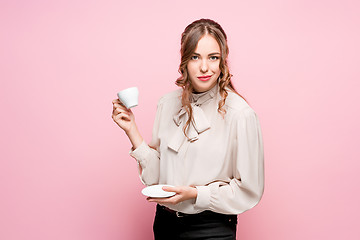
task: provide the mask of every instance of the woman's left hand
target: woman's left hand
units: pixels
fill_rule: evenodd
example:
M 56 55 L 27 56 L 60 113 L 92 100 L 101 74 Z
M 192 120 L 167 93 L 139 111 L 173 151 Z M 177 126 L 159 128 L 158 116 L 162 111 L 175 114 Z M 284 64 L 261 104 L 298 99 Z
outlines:
M 163 203 L 174 204 L 174 205 L 186 200 L 193 199 L 197 197 L 197 190 L 195 187 L 189 186 L 183 186 L 171 187 L 165 186 L 161 188 L 164 189 L 162 190 L 169 192 L 173 192 L 177 193 L 174 196 L 166 198 L 153 198 L 149 197 L 146 199 L 150 202 Z

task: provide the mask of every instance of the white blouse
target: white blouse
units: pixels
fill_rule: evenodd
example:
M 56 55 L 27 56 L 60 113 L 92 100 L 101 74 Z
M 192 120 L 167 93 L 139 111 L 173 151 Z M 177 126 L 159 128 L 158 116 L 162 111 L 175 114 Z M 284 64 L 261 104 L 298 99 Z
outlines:
M 264 158 L 262 134 L 258 118 L 253 109 L 238 95 L 230 91 L 224 106 L 226 113 L 224 117 L 217 111 L 218 103 L 221 99 L 217 86 L 206 92 L 198 94 L 192 94 L 192 104 L 194 120 L 188 129 L 187 134 L 190 140 L 185 137 L 183 129 L 188 117 L 181 105 L 181 89 L 167 94 L 159 100 L 153 131 L 152 142 L 148 145 L 144 142 L 129 154 L 136 159 L 139 165 L 139 173 L 141 181 L 146 185 L 163 184 L 168 184 L 176 186 L 195 186 L 198 191 L 197 198 L 185 201 L 175 205 L 165 204 L 168 208 L 185 213 L 197 213 L 206 210 L 227 214 L 239 214 L 254 207 L 261 199 L 264 188 Z

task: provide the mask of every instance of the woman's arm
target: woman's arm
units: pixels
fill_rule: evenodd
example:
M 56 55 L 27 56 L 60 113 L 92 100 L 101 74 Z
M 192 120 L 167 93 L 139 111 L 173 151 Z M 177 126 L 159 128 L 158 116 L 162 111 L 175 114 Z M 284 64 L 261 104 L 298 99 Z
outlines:
M 153 140 L 150 146 L 146 144 L 141 135 L 138 129 L 136 124 L 134 115 L 131 110 L 126 109 L 120 102 L 118 99 L 112 101 L 114 106 L 112 119 L 124 130 L 130 141 L 132 145 L 130 155 L 136 159 L 138 164 L 139 173 L 140 179 L 144 185 L 149 185 L 158 184 L 159 174 L 159 162 L 158 141 L 156 141 L 157 137 L 156 133 L 158 129 L 158 124 L 156 124 L 159 117 L 159 106 L 157 113 L 157 118 L 155 121 L 153 135 Z
M 132 148 L 135 149 L 142 143 L 143 139 L 138 129 L 136 124 L 134 115 L 130 109 L 128 109 L 122 104 L 121 103 L 119 99 L 115 99 L 112 101 L 113 105 L 113 112 L 112 117 L 114 121 L 118 126 L 124 130 L 130 141 L 132 145 Z
M 140 179 L 144 185 L 151 185 L 158 184 L 159 180 L 160 170 L 160 155 L 159 150 L 160 146 L 159 131 L 164 99 L 160 97 L 157 107 L 156 115 L 153 127 L 152 138 L 151 142 L 148 144 L 144 141 L 137 129 L 136 124 L 128 126 L 125 131 L 133 145 L 133 147 L 130 152 L 130 155 L 137 160 L 139 172 Z
M 197 186 L 197 196 L 195 204 L 195 209 L 202 210 L 211 210 L 217 212 L 228 214 L 239 214 L 254 207 L 260 200 L 263 194 L 264 186 L 264 155 L 262 134 L 258 118 L 255 112 L 250 108 L 238 113 L 232 129 L 236 135 L 234 139 L 234 145 L 232 154 L 233 158 L 233 177 L 230 182 L 216 181 L 204 186 Z

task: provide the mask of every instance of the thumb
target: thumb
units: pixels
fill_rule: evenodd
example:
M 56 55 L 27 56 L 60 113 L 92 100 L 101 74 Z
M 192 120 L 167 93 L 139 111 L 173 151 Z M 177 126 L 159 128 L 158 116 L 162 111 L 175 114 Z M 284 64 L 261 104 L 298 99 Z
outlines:
M 162 190 L 163 190 L 167 192 L 177 192 L 177 188 L 176 187 L 164 186 L 163 185 Z

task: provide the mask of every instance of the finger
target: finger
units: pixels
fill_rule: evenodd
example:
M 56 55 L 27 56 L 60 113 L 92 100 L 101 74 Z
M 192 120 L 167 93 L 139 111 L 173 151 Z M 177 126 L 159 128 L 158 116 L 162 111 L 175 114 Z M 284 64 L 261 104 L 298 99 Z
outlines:
M 121 108 L 117 108 L 113 110 L 113 111 L 115 115 L 120 113 L 124 113 L 130 116 L 130 112 Z
M 119 100 L 118 104 L 119 104 L 125 108 L 127 109 L 125 105 Z
M 113 103 L 113 109 L 118 108 L 120 108 L 127 111 L 129 110 L 123 105 L 119 103 Z
M 115 116 L 115 120 L 119 120 L 120 119 L 128 121 L 131 121 L 131 119 L 129 115 L 123 112 L 120 113 L 116 115 Z
M 119 114 L 115 116 L 115 121 L 118 121 L 120 119 L 128 121 L 131 121 L 130 116 L 125 113 L 119 113 Z
M 124 107 L 125 108 L 126 108 L 124 104 L 118 99 L 115 99 L 111 102 L 114 104 L 118 104 Z
M 154 202 L 162 204 L 162 203 L 169 204 L 174 204 L 174 205 L 180 202 L 182 197 L 181 195 L 175 195 L 175 196 L 167 198 L 151 198 L 147 201 L 152 202 Z
M 162 189 L 163 190 L 167 192 L 173 192 L 178 193 L 179 191 L 179 189 L 177 187 L 163 186 Z
M 125 108 L 124 106 L 118 103 L 114 103 L 113 105 L 114 107 Z
M 150 202 L 161 203 L 170 203 L 168 202 L 172 200 L 168 197 L 169 198 L 153 198 L 150 197 L 146 199 Z
M 119 108 L 114 108 L 113 111 L 117 113 L 121 113 L 122 112 L 127 114 L 130 115 L 131 113 L 129 110 L 125 108 L 125 109 L 121 107 L 117 107 Z

